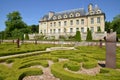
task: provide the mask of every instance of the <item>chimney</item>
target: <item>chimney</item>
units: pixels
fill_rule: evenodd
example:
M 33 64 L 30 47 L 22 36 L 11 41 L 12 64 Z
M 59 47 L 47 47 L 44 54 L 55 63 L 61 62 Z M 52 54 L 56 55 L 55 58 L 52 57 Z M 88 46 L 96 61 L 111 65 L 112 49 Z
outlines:
M 49 14 L 49 20 L 54 14 L 54 12 L 50 11 Z

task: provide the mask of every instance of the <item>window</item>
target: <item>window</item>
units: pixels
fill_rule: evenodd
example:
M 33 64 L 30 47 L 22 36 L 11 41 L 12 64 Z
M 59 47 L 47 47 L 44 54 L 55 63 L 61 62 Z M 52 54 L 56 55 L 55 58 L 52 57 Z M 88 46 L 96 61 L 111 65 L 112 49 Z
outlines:
M 70 25 L 73 25 L 73 20 L 70 20 Z
M 50 23 L 51 28 L 52 27 L 52 23 Z
M 76 13 L 76 17 L 79 17 L 80 15 L 80 13 Z
M 62 18 L 60 14 L 58 17 L 58 19 L 61 19 Z
M 73 31 L 73 28 L 70 28 L 70 33 L 74 32 Z
M 56 33 L 56 29 L 54 29 L 54 33 Z
M 82 27 L 81 30 L 82 33 L 84 33 L 84 27 Z
M 84 22 L 84 19 L 81 19 L 81 23 L 83 26 Z
M 79 28 L 76 28 L 76 31 L 79 31 Z
M 46 33 L 46 30 L 44 30 L 44 33 Z
M 61 22 L 57 22 L 59 23 L 59 26 L 61 26 Z
M 79 20 L 76 20 L 76 24 L 79 25 Z
M 56 26 L 56 22 L 54 22 L 54 26 Z
M 58 33 L 62 32 L 61 31 L 61 29 L 58 29 Z
M 67 24 L 67 21 L 64 21 L 64 26 L 68 25 Z
M 70 17 L 74 17 L 73 13 L 72 13 L 68 16 Z
M 64 28 L 64 33 L 66 33 L 66 28 Z
M 54 20 L 57 19 L 55 15 L 53 18 Z
M 67 18 L 67 15 L 65 13 L 64 18 Z
M 94 24 L 94 18 L 91 18 L 91 24 Z
M 50 29 L 50 33 L 52 33 L 52 29 Z
M 94 32 L 94 27 L 91 27 L 91 32 Z
M 100 23 L 100 17 L 97 17 L 97 23 Z

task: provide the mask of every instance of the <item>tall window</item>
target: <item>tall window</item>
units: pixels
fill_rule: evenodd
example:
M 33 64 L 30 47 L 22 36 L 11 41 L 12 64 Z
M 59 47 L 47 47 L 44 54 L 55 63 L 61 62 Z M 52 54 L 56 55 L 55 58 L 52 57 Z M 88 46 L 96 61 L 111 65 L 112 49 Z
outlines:
M 61 26 L 61 22 L 57 22 L 59 23 L 59 26 Z
M 94 27 L 91 27 L 91 32 L 94 32 Z
M 56 26 L 56 22 L 54 22 L 54 26 Z
M 91 24 L 94 24 L 94 18 L 91 18 Z
M 79 25 L 79 20 L 76 20 L 76 24 Z
M 46 30 L 44 30 L 44 33 L 46 33 Z
M 73 31 L 73 28 L 70 28 L 70 33 L 74 32 Z
M 54 33 L 56 33 L 56 29 L 54 29 Z
M 76 28 L 76 31 L 79 31 L 79 28 Z
M 70 25 L 73 25 L 73 20 L 70 20 Z
M 61 29 L 58 29 L 58 33 L 62 32 L 61 31 Z
M 67 21 L 64 21 L 64 26 L 68 25 L 67 24 Z
M 52 33 L 52 29 L 50 29 L 50 33 Z
M 84 22 L 84 19 L 81 19 L 81 23 L 83 26 Z
M 50 23 L 51 28 L 52 27 L 52 23 Z
M 100 23 L 100 17 L 97 17 L 97 23 Z
M 81 30 L 82 33 L 84 33 L 84 27 L 82 27 Z

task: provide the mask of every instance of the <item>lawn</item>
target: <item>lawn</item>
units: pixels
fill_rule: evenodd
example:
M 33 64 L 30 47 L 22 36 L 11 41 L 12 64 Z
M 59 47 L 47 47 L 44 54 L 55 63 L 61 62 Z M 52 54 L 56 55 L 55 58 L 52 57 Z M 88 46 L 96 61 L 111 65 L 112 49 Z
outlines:
M 25 43 L 20 46 L 20 48 L 17 48 L 17 45 L 14 43 L 15 44 L 11 43 L 2 43 L 4 44 L 0 44 L 0 56 L 4 56 L 9 55 L 19 54 L 29 52 L 38 51 L 42 51 L 49 47 L 52 47 L 56 45 L 50 44 L 34 44 L 28 43 L 30 44 Z
M 52 74 L 56 77 L 60 78 L 60 80 L 119 80 L 120 78 L 120 71 L 119 71 L 115 69 L 110 69 L 103 67 L 100 69 L 100 73 L 97 74 L 93 76 L 93 75 L 84 74 L 80 74 L 74 73 L 72 72 L 76 72 L 80 70 L 81 70 L 81 62 L 84 69 L 90 69 L 94 68 L 98 66 L 98 61 L 105 61 L 105 47 L 101 48 L 100 48 L 97 46 L 82 46 L 80 47 L 76 47 L 76 50 L 66 50 L 52 51 L 49 53 L 40 54 L 31 56 L 21 57 L 7 59 L 0 63 L 0 80 L 22 80 L 23 78 L 23 77 L 31 75 L 39 75 L 43 74 L 43 72 L 41 68 L 31 68 L 31 66 L 37 66 L 39 65 L 44 67 L 48 67 L 48 60 L 53 61 L 54 64 L 50 67 L 51 69 Z M 116 52 L 117 58 L 117 69 L 119 69 L 120 70 L 120 51 L 120 47 L 117 47 L 117 54 Z M 67 61 L 59 61 L 59 59 L 67 59 Z M 2 64 L 5 63 L 6 65 Z M 64 69 L 67 68 L 68 70 Z M 42 47 L 44 46 L 42 45 L 41 45 Z M 9 66 L 10 65 L 12 66 Z

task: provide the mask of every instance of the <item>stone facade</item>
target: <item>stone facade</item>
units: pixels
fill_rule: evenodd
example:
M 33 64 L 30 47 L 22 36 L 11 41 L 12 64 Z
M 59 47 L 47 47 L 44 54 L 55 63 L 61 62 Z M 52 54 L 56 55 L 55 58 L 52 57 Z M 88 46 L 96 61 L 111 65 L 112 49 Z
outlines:
M 105 29 L 104 31 L 105 23 L 105 14 L 106 13 L 102 12 L 102 10 L 96 5 L 94 8 L 92 4 L 89 4 L 88 7 L 88 12 L 85 11 L 84 8 L 82 8 L 70 10 L 59 12 L 52 12 L 50 11 L 46 16 L 45 14 L 39 22 L 39 33 L 45 35 L 49 37 L 51 36 L 55 36 L 57 38 L 61 35 L 67 36 L 71 35 L 75 35 L 76 31 L 80 31 L 82 36 L 84 36 L 86 34 L 87 30 L 88 27 L 92 32 L 93 34 L 93 36 L 95 36 L 94 33 L 98 32 L 98 30 L 99 28 L 104 35 Z M 83 37 L 82 39 L 84 40 Z

